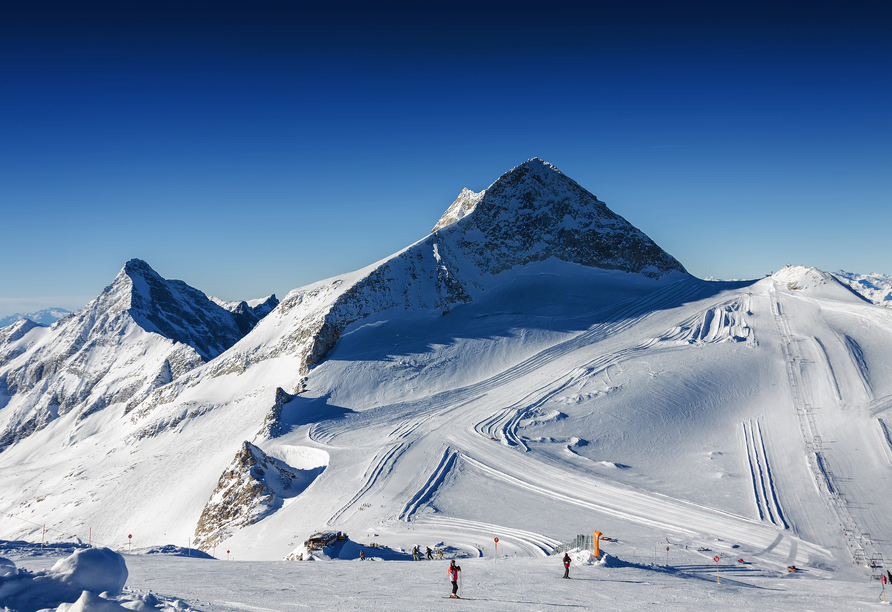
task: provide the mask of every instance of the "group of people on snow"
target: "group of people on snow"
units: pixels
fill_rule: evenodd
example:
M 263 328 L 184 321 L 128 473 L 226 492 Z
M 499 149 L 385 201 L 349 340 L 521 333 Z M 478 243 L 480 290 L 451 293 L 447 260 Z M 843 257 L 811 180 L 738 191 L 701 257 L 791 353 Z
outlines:
M 421 554 L 417 545 L 413 547 L 412 552 L 413 560 L 417 561 L 421 560 Z M 434 560 L 434 551 L 430 547 L 426 547 L 425 555 L 428 560 Z M 437 549 L 436 553 L 441 561 L 443 558 L 443 553 L 441 549 Z

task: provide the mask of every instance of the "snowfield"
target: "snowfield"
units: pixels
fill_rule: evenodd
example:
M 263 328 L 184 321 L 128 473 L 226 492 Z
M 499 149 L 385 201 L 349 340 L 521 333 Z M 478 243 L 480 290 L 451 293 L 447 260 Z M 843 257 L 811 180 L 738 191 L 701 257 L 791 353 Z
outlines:
M 826 271 L 791 265 L 759 281 L 707 282 L 688 275 L 679 263 L 549 164 L 531 159 L 482 192 L 463 192 L 429 237 L 363 270 L 298 288 L 220 355 L 171 371 L 171 356 L 192 348 L 145 329 L 129 316 L 126 269 L 104 297 L 117 303 L 117 325 L 139 343 L 89 330 L 82 315 L 46 328 L 6 327 L 0 335 L 0 424 L 11 441 L 0 457 L 0 536 L 14 543 L 0 549 L 21 584 L 21 569 L 46 573 L 75 541 L 123 553 L 129 577 L 121 593 L 106 588 L 109 604 L 137 609 L 241 610 L 454 608 L 500 610 L 561 608 L 635 610 L 654 605 L 684 610 L 851 610 L 883 605 L 882 578 L 892 557 L 890 499 L 892 485 L 892 310 L 868 302 Z M 95 341 L 101 359 L 89 392 L 91 411 L 71 400 L 71 411 L 43 412 L 43 389 L 73 389 L 92 366 L 83 350 L 74 364 L 61 345 L 73 320 Z M 560 557 L 548 555 L 572 539 L 602 531 L 605 557 L 597 562 L 577 550 L 571 581 L 561 581 Z M 449 601 L 445 561 L 455 556 L 462 566 L 464 602 Z M 317 531 L 343 534 L 334 546 L 310 551 L 304 544 Z M 41 608 L 5 597 L 11 577 L 0 577 L 0 604 L 19 611 Z M 122 400 L 113 394 L 160 370 L 166 375 Z M 413 562 L 412 547 L 442 549 L 445 560 Z M 37 362 L 29 347 L 55 347 L 54 359 Z M 181 557 L 197 544 L 210 558 Z M 103 609 L 91 594 L 78 610 Z M 158 287 L 166 282 L 139 261 Z M 35 554 L 42 539 L 56 548 Z M 167 321 L 178 304 L 165 302 Z
M 570 580 L 562 580 L 563 568 L 559 556 L 544 558 L 506 556 L 456 560 L 461 568 L 460 601 L 446 599 L 451 591 L 446 572 L 448 561 L 370 561 L 313 562 L 208 560 L 166 555 L 124 555 L 129 573 L 126 586 L 120 593 L 82 594 L 74 606 L 60 605 L 58 611 L 92 610 L 193 611 L 222 612 L 304 610 L 354 610 L 373 611 L 425 609 L 442 610 L 592 610 L 608 608 L 622 612 L 654 607 L 673 610 L 882 610 L 884 592 L 879 584 L 862 581 L 829 580 L 827 571 L 803 571 L 791 574 L 774 572 L 752 564 L 738 564 L 734 558 L 724 558 L 717 564 L 711 559 L 712 551 L 699 552 L 679 547 L 671 548 L 669 562 L 665 563 L 665 547 L 660 547 L 657 563 L 653 561 L 653 552 L 638 550 L 638 561 L 613 557 L 608 553 L 598 562 L 587 552 L 571 551 Z M 20 554 L 16 564 L 37 574 L 56 562 L 53 556 Z M 628 548 L 617 544 L 610 549 L 627 552 Z M 37 610 L 26 605 L 21 610 Z

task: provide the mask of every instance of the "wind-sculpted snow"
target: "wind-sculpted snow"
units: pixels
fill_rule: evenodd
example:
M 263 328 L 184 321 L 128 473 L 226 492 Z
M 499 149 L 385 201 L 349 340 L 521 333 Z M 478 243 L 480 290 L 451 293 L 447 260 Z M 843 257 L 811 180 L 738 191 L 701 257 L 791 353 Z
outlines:
M 189 612 L 193 609 L 180 600 L 156 596 L 150 593 L 122 592 L 128 577 L 128 570 L 123 556 L 107 548 L 85 548 L 74 551 L 70 556 L 58 560 L 50 569 L 34 572 L 17 568 L 12 561 L 0 558 L 0 605 L 5 612 L 44 612 L 51 610 L 58 612 L 125 612 L 129 610 L 137 610 L 141 612 L 168 611 Z

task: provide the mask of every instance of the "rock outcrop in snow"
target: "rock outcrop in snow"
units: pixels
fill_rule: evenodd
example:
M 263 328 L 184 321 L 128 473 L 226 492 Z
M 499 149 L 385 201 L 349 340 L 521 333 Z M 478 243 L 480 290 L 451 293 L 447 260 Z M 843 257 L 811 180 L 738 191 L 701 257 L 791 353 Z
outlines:
M 461 219 L 473 210 L 486 193 L 486 191 L 474 192 L 467 188 L 464 188 L 455 201 L 451 204 L 431 231 L 433 233 Z
M 282 461 L 269 456 L 258 447 L 245 441 L 230 465 L 221 475 L 216 488 L 202 513 L 195 531 L 195 547 L 207 551 L 236 530 L 253 524 L 279 508 L 284 498 L 294 497 L 302 491 L 323 471 L 323 467 L 307 470 L 293 468 Z

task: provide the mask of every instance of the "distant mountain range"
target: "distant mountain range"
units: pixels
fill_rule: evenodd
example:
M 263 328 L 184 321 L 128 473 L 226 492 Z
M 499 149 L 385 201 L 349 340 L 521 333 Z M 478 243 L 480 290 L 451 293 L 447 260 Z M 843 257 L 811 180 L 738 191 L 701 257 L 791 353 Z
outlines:
M 27 319 L 42 325 L 49 325 L 55 322 L 71 312 L 60 308 L 49 308 L 27 313 L 17 313 L 4 317 L 0 318 L 0 328 L 4 327 L 22 319 Z
M 892 275 L 875 273 L 869 274 L 858 274 L 847 272 L 841 270 L 833 274 L 835 277 L 868 300 L 875 304 L 887 307 L 892 308 Z

